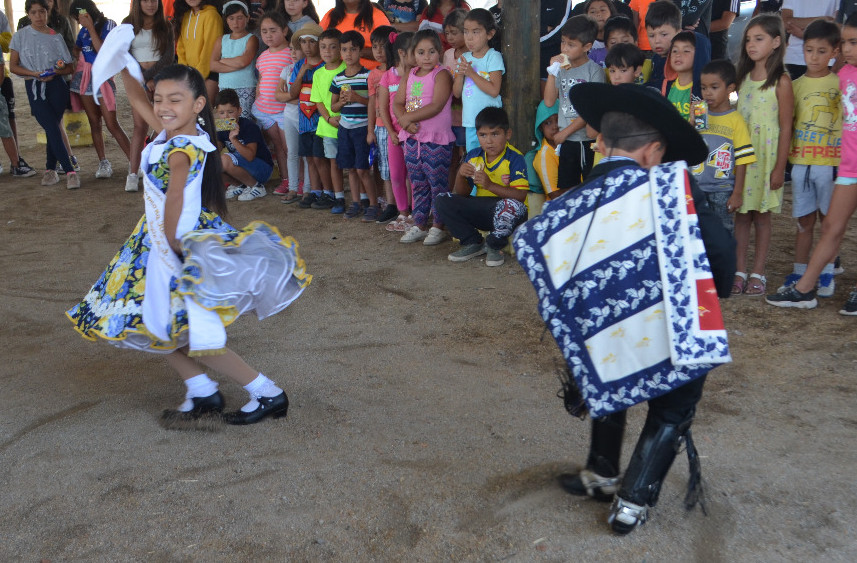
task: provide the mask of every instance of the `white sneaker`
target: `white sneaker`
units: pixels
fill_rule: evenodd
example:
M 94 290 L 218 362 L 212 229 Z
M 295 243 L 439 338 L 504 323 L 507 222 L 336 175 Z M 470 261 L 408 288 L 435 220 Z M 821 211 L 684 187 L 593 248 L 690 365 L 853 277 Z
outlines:
M 263 197 L 267 195 L 267 191 L 264 185 L 258 183 L 250 188 L 243 191 L 237 198 L 240 201 L 251 201 L 251 200 Z
M 112 177 L 113 172 L 112 167 L 109 160 L 105 159 L 100 161 L 98 168 L 94 176 L 98 179 L 106 179 Z
M 78 189 L 80 186 L 80 181 L 79 176 L 77 172 L 74 171 L 66 173 L 67 189 Z
M 41 186 L 48 186 L 57 184 L 59 181 L 59 176 L 55 170 L 46 170 L 41 181 Z
M 246 186 L 242 184 L 240 185 L 229 185 L 226 191 L 225 196 L 227 200 L 233 199 L 238 196 L 242 194 L 246 187 Z
M 423 241 L 423 245 L 428 246 L 438 245 L 449 238 L 446 232 L 442 229 L 434 227 L 431 227 L 429 230 L 427 235 Z
M 139 189 L 138 179 L 139 180 L 137 173 L 129 173 L 126 178 L 125 191 L 128 192 L 137 192 Z
M 428 236 L 428 231 L 422 230 L 418 226 L 414 225 L 400 238 L 400 243 L 412 243 L 422 241 Z

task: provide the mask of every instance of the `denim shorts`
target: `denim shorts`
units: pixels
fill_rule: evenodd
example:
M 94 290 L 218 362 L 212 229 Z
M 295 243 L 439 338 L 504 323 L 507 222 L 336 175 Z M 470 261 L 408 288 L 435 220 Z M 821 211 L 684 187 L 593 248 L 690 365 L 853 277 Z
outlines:
M 243 156 L 238 153 L 227 153 L 232 160 L 233 164 L 245 170 L 259 183 L 263 184 L 269 180 L 272 174 L 273 166 L 257 157 L 252 161 L 247 161 Z
M 857 177 L 853 178 L 849 177 L 839 176 L 836 179 L 835 183 L 840 185 L 847 186 L 852 186 L 857 185 Z
M 350 169 L 356 169 L 367 170 L 370 168 L 369 163 L 369 146 L 366 139 L 368 130 L 367 126 L 350 129 L 341 126 L 338 131 L 338 153 L 336 158 L 338 167 L 343 170 Z
M 306 157 L 325 158 L 324 143 L 324 139 L 320 137 L 314 132 L 310 131 L 311 132 L 300 133 L 299 140 L 299 149 L 298 153 L 300 157 Z

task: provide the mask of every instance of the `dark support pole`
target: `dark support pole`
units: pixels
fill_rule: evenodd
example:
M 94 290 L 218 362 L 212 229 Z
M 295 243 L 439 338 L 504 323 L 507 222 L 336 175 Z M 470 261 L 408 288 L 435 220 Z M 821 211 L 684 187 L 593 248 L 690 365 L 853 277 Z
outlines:
M 509 115 L 513 132 L 512 144 L 524 154 L 532 148 L 534 140 L 533 130 L 537 105 L 541 98 L 539 61 L 540 57 L 539 47 L 540 11 L 538 0 L 504 0 L 502 4 L 503 38 L 503 53 L 506 72 L 503 78 L 503 105 Z

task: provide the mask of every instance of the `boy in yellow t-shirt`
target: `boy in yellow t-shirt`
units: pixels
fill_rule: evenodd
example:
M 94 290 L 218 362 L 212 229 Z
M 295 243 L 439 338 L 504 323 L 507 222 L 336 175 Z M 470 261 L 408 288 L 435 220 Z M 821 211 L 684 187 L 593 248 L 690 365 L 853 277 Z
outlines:
M 507 246 L 508 240 L 515 228 L 527 219 L 526 199 L 529 188 L 526 163 L 522 154 L 509 144 L 511 133 L 508 116 L 502 108 L 488 107 L 478 113 L 475 120 L 475 127 L 480 147 L 467 153 L 457 175 L 453 193 L 443 194 L 436 199 L 435 207 L 441 221 L 461 244 L 461 248 L 448 256 L 449 261 L 462 262 L 486 253 L 486 266 L 500 266 L 505 262 L 501 249 Z M 491 232 L 484 240 L 479 230 Z M 475 196 L 470 195 L 475 187 Z
M 707 158 L 691 170 L 711 209 L 729 231 L 734 232 L 734 212 L 741 207 L 747 165 L 757 161 L 747 126 L 743 118 L 730 104 L 729 97 L 736 89 L 736 69 L 730 61 L 721 59 L 709 63 L 702 69 L 701 86 L 703 97 L 708 106 L 708 127 L 700 132 L 709 150 Z
M 835 168 L 840 162 L 842 118 L 840 100 L 839 79 L 828 67 L 831 59 L 837 56 L 840 40 L 840 30 L 836 24 L 822 20 L 815 20 L 805 29 L 803 51 L 808 71 L 793 82 L 795 106 L 792 147 L 789 160 L 792 165 L 793 215 L 798 221 L 795 243 L 794 271 L 787 276 L 781 290 L 795 284 L 806 270 L 812 246 L 816 221 L 823 221 L 828 211 L 834 187 Z M 817 295 L 821 297 L 831 297 L 834 292 L 834 263 L 826 264 L 819 277 Z

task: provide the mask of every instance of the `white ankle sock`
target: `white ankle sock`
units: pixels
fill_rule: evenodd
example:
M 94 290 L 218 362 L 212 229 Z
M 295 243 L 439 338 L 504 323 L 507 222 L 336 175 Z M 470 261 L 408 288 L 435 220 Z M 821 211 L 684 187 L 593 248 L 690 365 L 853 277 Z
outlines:
M 218 388 L 218 384 L 203 373 L 188 379 L 185 382 L 187 389 L 185 401 L 179 406 L 178 410 L 182 412 L 187 412 L 193 409 L 193 398 L 207 397 L 217 392 Z
M 261 373 L 256 378 L 244 387 L 250 395 L 250 401 L 241 408 L 241 412 L 251 412 L 257 409 L 260 405 L 256 398 L 263 397 L 275 397 L 284 391 L 277 386 L 274 382 Z

